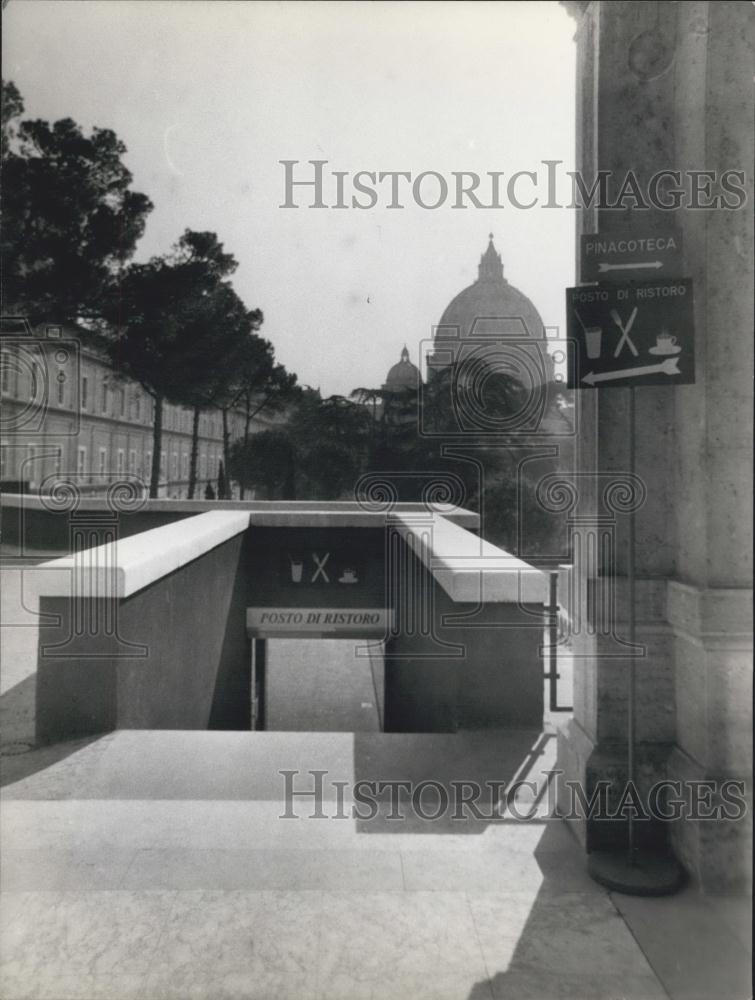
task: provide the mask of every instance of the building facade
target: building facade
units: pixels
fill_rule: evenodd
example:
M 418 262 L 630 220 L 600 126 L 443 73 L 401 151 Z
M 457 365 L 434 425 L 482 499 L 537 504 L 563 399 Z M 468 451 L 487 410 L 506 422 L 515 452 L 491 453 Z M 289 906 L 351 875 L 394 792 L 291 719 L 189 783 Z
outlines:
M 0 423 L 0 479 L 6 492 L 49 492 L 60 480 L 73 479 L 84 494 L 100 495 L 115 481 L 130 480 L 148 491 L 153 453 L 153 400 L 139 384 L 120 378 L 107 361 L 90 348 L 73 331 L 49 325 L 34 331 L 3 333 L 0 360 L 0 389 L 2 396 L 2 419 Z M 191 408 L 164 404 L 159 496 L 185 499 L 188 491 L 193 415 Z M 216 410 L 200 414 L 195 497 L 202 498 L 208 485 L 217 492 L 218 473 L 223 454 L 222 413 Z M 231 442 L 244 435 L 244 414 L 234 411 L 228 416 Z M 256 416 L 250 429 L 253 433 L 268 425 L 266 421 Z

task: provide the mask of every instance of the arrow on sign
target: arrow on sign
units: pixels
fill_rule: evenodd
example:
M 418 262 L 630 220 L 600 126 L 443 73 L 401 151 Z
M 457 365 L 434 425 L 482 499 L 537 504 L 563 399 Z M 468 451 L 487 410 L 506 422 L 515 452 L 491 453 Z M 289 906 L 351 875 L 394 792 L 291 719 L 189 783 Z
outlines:
M 612 264 L 601 261 L 598 265 L 598 272 L 602 273 L 613 270 L 660 269 L 664 264 L 660 261 L 654 261 L 652 262 L 640 262 Z
M 678 357 L 665 359 L 662 363 L 632 368 L 601 373 L 589 373 L 581 380 L 591 386 L 598 382 L 649 375 L 659 373 L 670 375 L 681 374 L 678 367 Z

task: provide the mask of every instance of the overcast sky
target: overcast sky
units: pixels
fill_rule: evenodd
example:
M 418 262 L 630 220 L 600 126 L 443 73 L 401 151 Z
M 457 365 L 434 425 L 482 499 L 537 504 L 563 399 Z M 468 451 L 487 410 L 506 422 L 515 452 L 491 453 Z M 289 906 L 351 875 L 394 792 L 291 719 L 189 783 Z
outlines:
M 389 209 L 389 187 L 380 184 L 380 205 L 372 210 L 284 209 L 284 170 L 279 160 L 327 159 L 329 171 L 437 171 L 450 179 L 451 171 L 504 172 L 534 170 L 544 179 L 543 160 L 562 160 L 564 172 L 574 164 L 574 23 L 557 3 L 251 3 L 12 0 L 4 13 L 4 75 L 20 88 L 28 117 L 73 118 L 87 130 L 95 125 L 112 128 L 126 144 L 135 188 L 148 194 L 155 204 L 138 257 L 165 252 L 185 228 L 214 230 L 240 263 L 233 283 L 248 305 L 264 309 L 264 332 L 284 364 L 325 394 L 381 384 L 406 341 L 414 360 L 452 296 L 477 278 L 477 263 L 492 230 L 509 281 L 531 298 L 548 326 L 563 325 L 564 287 L 573 283 L 574 211 L 565 208 L 517 210 L 502 196 L 505 208 L 452 210 L 453 196 L 438 210 L 425 210 L 403 195 L 405 209 Z M 336 196 L 330 183 L 324 199 L 330 204 Z M 519 198 L 530 196 L 525 182 Z

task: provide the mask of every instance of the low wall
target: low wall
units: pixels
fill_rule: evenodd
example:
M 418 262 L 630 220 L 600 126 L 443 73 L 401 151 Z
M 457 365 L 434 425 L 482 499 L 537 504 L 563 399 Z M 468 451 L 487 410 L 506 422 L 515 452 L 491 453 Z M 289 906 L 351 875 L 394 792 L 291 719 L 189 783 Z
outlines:
M 115 529 L 118 537 L 124 538 L 192 516 L 191 512 L 158 509 L 116 514 L 112 518 L 99 516 L 108 512 L 103 507 L 102 511 L 86 507 L 75 516 L 67 511 L 53 511 L 38 507 L 23 507 L 3 502 L 2 513 L 2 542 L 23 556 L 25 552 L 32 556 L 42 554 L 56 555 L 72 551 L 72 532 L 85 530 L 92 546 L 103 544 L 112 537 Z
M 58 499 L 33 495 L 7 494 L 2 495 L 2 543 L 10 549 L 33 556 L 41 554 L 57 555 L 71 551 L 72 531 L 85 528 L 91 537 L 90 546 L 107 542 L 115 529 L 117 537 L 124 538 L 209 511 L 241 511 L 256 515 L 256 523 L 266 526 L 299 522 L 307 525 L 330 524 L 335 513 L 342 522 L 347 516 L 354 525 L 375 523 L 376 514 L 357 502 L 275 501 L 229 501 L 146 499 L 114 496 L 112 500 L 74 495 L 62 492 Z M 462 509 L 450 509 L 445 517 L 473 532 L 479 527 L 479 515 Z M 405 511 L 426 511 L 425 505 L 406 503 L 400 506 Z
M 205 514 L 178 525 L 165 527 L 92 550 L 90 559 L 69 557 L 39 567 L 39 608 L 46 624 L 40 630 L 37 677 L 36 736 L 40 744 L 121 728 L 248 729 L 250 725 L 250 662 L 243 615 L 249 595 L 245 531 L 248 515 L 218 512 Z
M 250 729 L 249 657 L 243 617 L 248 587 L 242 555 L 244 540 L 240 535 L 130 597 L 85 607 L 81 600 L 41 597 L 40 611 L 59 616 L 60 625 L 42 630 L 37 679 L 37 741 L 47 743 L 117 728 L 198 729 Z M 75 620 L 86 622 L 92 612 L 103 621 L 109 616 L 117 625 L 117 632 L 110 636 L 74 635 L 72 626 Z
M 384 730 L 391 732 L 442 732 L 500 726 L 539 727 L 543 717 L 543 645 L 548 576 L 487 543 L 445 516 L 405 507 L 388 518 L 353 505 L 311 506 L 288 509 L 256 505 L 256 510 L 216 509 L 36 566 L 42 627 L 38 654 L 36 726 L 39 744 L 122 728 L 247 729 L 251 724 L 251 668 L 246 609 L 268 603 L 361 606 L 359 600 L 390 611 L 396 625 L 385 644 Z M 317 572 L 306 584 L 290 579 L 289 563 L 276 557 L 293 545 L 312 547 L 335 563 L 341 546 L 364 556 L 366 568 L 358 570 L 363 589 L 321 587 Z M 321 574 L 326 584 L 347 582 Z
M 394 529 L 406 548 L 396 554 L 404 563 L 393 577 L 396 634 L 386 643 L 384 729 L 390 732 L 448 732 L 496 727 L 541 727 L 544 711 L 543 647 L 548 580 L 545 574 L 442 518 L 420 519 L 408 514 Z

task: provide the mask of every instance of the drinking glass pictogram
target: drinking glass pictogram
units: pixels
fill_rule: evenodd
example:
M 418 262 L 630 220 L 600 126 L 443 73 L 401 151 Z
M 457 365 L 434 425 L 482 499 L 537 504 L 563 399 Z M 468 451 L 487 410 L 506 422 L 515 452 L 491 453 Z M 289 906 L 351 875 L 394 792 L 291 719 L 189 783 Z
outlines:
M 586 326 L 578 311 L 574 308 L 574 313 L 584 333 L 585 339 L 586 352 L 588 359 L 596 359 L 601 357 L 601 350 L 602 328 L 597 326 Z

